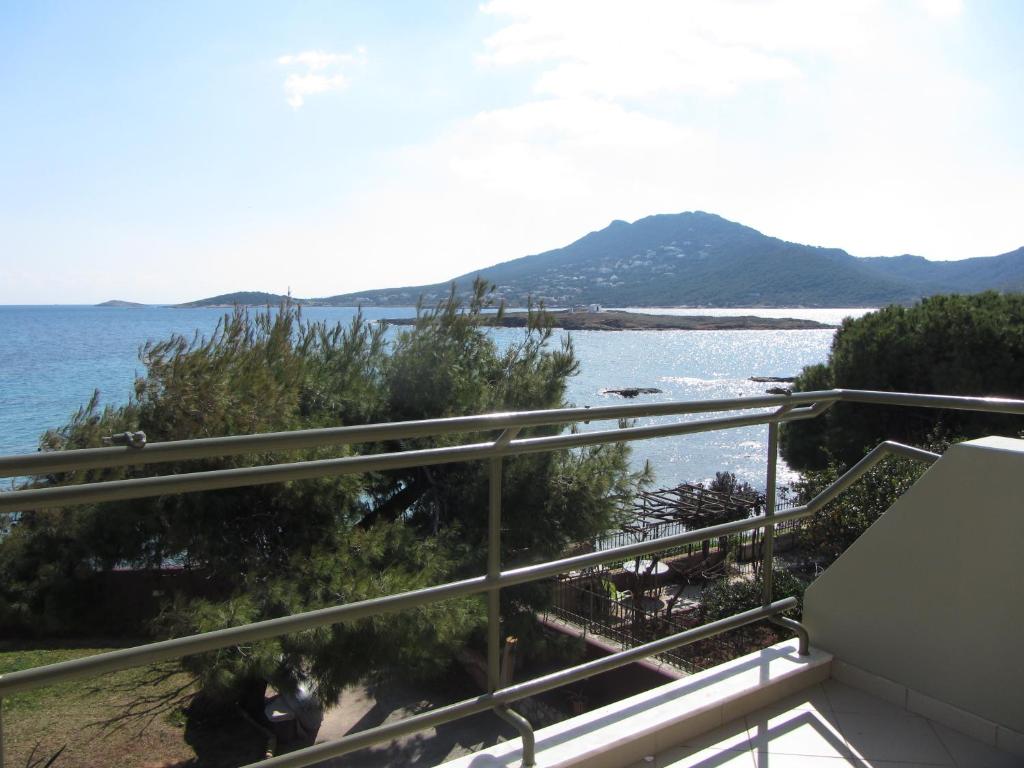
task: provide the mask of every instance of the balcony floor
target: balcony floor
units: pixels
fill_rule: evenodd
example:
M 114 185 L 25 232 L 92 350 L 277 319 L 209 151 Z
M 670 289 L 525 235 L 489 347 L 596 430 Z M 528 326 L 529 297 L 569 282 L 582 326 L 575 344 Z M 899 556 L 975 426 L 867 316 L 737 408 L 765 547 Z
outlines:
M 955 768 L 1020 768 L 1022 760 L 864 692 L 830 679 L 779 701 L 674 748 L 632 764 L 629 768 L 798 768 L 856 766 L 863 768 L 897 768 L 905 766 L 951 766 Z

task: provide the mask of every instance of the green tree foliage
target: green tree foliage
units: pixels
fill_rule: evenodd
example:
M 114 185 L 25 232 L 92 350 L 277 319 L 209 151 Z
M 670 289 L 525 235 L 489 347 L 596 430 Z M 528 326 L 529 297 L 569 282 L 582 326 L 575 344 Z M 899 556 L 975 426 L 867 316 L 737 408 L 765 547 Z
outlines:
M 988 294 L 935 296 L 910 307 L 891 306 L 856 319 L 847 319 L 836 333 L 827 364 L 806 367 L 795 382 L 794 391 L 842 388 L 959 395 L 1021 397 L 1024 391 L 1024 294 Z M 819 418 L 783 425 L 780 444 L 784 457 L 793 467 L 823 469 L 831 459 L 848 466 L 885 438 L 920 444 L 939 424 L 946 433 L 971 437 L 987 434 L 1019 434 L 1024 424 L 1019 417 L 963 412 L 889 407 L 839 403 Z
M 720 578 L 707 585 L 701 593 L 701 610 L 705 621 L 712 621 L 728 617 L 740 612 L 756 608 L 762 606 L 763 584 L 760 574 L 752 579 L 736 579 Z M 798 618 L 802 610 L 803 595 L 806 584 L 788 570 L 776 567 L 773 572 L 773 599 L 778 600 L 795 596 L 798 600 L 798 608 L 786 614 Z
M 707 484 L 707 489 L 718 494 L 723 494 L 733 498 L 728 500 L 719 497 L 705 498 L 702 493 L 697 508 L 689 513 L 688 524 L 692 529 L 709 527 L 747 518 L 751 513 L 749 504 L 744 502 L 752 502 L 756 511 L 762 505 L 762 497 L 749 483 L 738 480 L 735 474 L 727 471 L 716 472 L 715 478 Z M 703 540 L 702 545 L 703 558 L 707 559 L 710 554 L 710 540 Z M 719 547 L 722 552 L 727 550 L 729 543 L 728 537 L 719 537 Z M 704 487 L 699 482 L 697 487 Z
M 928 468 L 927 464 L 906 457 L 888 456 L 861 477 L 851 486 L 812 517 L 799 530 L 798 549 L 816 571 L 831 564 L 876 520 L 910 488 Z M 799 504 L 807 503 L 838 479 L 847 469 L 843 466 L 832 461 L 824 470 L 806 470 L 792 487 Z M 936 453 L 944 453 L 950 442 L 934 434 L 924 440 L 926 449 Z
M 486 548 L 488 466 L 480 461 L 26 513 L 14 521 L 0 544 L 0 620 L 58 630 L 77 620 L 74 591 L 83 578 L 122 563 L 151 568 L 170 561 L 204 573 L 210 588 L 201 600 L 179 595 L 157 623 L 161 634 L 185 634 L 413 589 L 482 572 Z M 347 327 L 304 321 L 298 308 L 228 314 L 209 338 L 177 336 L 144 346 L 141 356 L 146 369 L 128 405 L 100 408 L 96 397 L 63 426 L 42 437 L 43 451 L 99 446 L 103 435 L 143 429 L 151 442 L 215 436 L 564 406 L 566 379 L 579 368 L 570 342 L 553 345 L 551 325 L 543 311 L 533 312 L 521 338 L 501 348 L 478 322 L 491 303 L 487 286 L 479 282 L 467 307 L 452 295 L 432 309 L 419 308 L 416 325 L 387 339 L 383 328 L 358 316 Z M 326 628 L 189 659 L 207 692 L 233 701 L 260 694 L 266 680 L 284 688 L 306 675 L 328 699 L 349 681 L 386 665 L 412 672 L 434 669 L 480 628 L 482 600 L 472 599 Z M 630 473 L 625 444 L 507 458 L 503 475 L 503 564 L 559 555 L 566 544 L 612 528 L 640 478 Z M 39 486 L 228 468 L 490 440 L 490 433 L 177 462 L 165 465 L 62 474 L 32 479 Z M 538 589 L 523 588 L 504 595 L 503 612 L 511 625 L 528 615 L 543 597 Z M 556 426 L 522 430 L 523 437 L 558 433 Z
M 762 572 L 756 572 L 752 578 L 736 578 L 722 577 L 707 584 L 701 592 L 701 616 L 705 623 L 729 617 L 741 612 L 762 606 L 763 588 Z M 773 600 L 797 597 L 797 607 L 788 611 L 784 615 L 798 620 L 802 614 L 803 598 L 806 585 L 800 578 L 789 571 L 776 565 L 773 571 Z M 727 658 L 732 658 L 766 646 L 762 628 L 767 622 L 758 623 L 735 629 L 713 641 L 717 644 L 728 641 L 733 649 Z M 775 640 L 768 640 L 769 644 Z

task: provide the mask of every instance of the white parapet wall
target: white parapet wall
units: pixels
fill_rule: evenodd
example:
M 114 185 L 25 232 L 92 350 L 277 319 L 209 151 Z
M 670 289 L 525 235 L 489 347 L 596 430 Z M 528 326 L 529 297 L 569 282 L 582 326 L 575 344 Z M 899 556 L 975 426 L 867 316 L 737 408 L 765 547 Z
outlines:
M 832 657 L 814 648 L 807 656 L 799 656 L 797 641 L 786 641 L 536 731 L 536 756 L 538 768 L 621 768 L 649 758 L 653 767 L 652 756 L 829 678 Z M 439 768 L 519 768 L 522 763 L 522 740 L 517 738 L 442 764 Z
M 803 617 L 813 645 L 834 655 L 837 659 L 1016 733 L 1024 733 L 1024 440 L 994 437 L 953 445 L 939 461 L 807 589 Z

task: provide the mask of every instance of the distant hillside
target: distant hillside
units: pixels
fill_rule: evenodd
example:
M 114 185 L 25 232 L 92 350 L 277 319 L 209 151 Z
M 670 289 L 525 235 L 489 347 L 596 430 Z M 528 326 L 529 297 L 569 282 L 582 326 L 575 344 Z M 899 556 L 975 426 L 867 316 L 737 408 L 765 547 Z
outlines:
M 113 299 L 100 303 L 94 306 L 101 307 L 110 307 L 133 308 L 145 307 L 147 305 L 140 303 Z
M 707 212 L 652 215 L 634 222 L 615 221 L 603 230 L 593 232 L 565 247 L 505 262 L 454 278 L 459 290 L 466 290 L 478 274 L 497 285 L 498 294 L 510 304 L 522 306 L 530 296 L 551 306 L 598 303 L 608 306 L 877 306 L 892 303 L 907 303 L 935 293 L 1024 290 L 1024 248 L 1003 255 L 952 262 L 933 262 L 917 256 L 858 258 L 841 249 L 816 247 L 787 242 Z M 373 290 L 308 300 L 309 304 L 411 306 L 421 295 L 429 305 L 446 295 L 452 280 L 437 284 Z M 201 303 L 215 302 L 226 297 L 216 297 Z
M 927 294 L 956 292 L 963 293 L 974 293 L 992 289 L 1004 291 L 1024 291 L 1024 247 L 1001 255 L 992 257 L 978 257 L 957 261 L 933 262 L 918 256 L 879 257 L 858 259 L 866 266 L 890 277 L 905 280 L 917 285 Z
M 210 307 L 229 307 L 237 305 L 250 306 L 273 306 L 289 300 L 289 296 L 255 291 L 240 291 L 175 305 L 181 308 Z M 305 300 L 297 299 L 290 299 L 294 303 L 305 303 Z

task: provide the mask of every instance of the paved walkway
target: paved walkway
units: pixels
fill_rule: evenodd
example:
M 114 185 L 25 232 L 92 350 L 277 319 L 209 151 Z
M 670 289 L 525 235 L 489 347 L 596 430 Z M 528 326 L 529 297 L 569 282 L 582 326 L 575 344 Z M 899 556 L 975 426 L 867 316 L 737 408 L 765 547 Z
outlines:
M 377 747 L 365 749 L 319 764 L 324 768 L 383 768 L 391 766 L 409 766 L 415 768 L 427 768 L 516 736 L 516 732 L 490 713 L 485 713 L 429 729 Z M 316 739 L 317 743 L 334 740 L 379 725 L 404 719 L 414 714 L 442 706 L 472 695 L 459 686 L 448 692 L 427 691 L 414 685 L 400 682 L 390 682 L 373 686 L 358 685 L 346 687 L 337 705 L 327 710 Z

